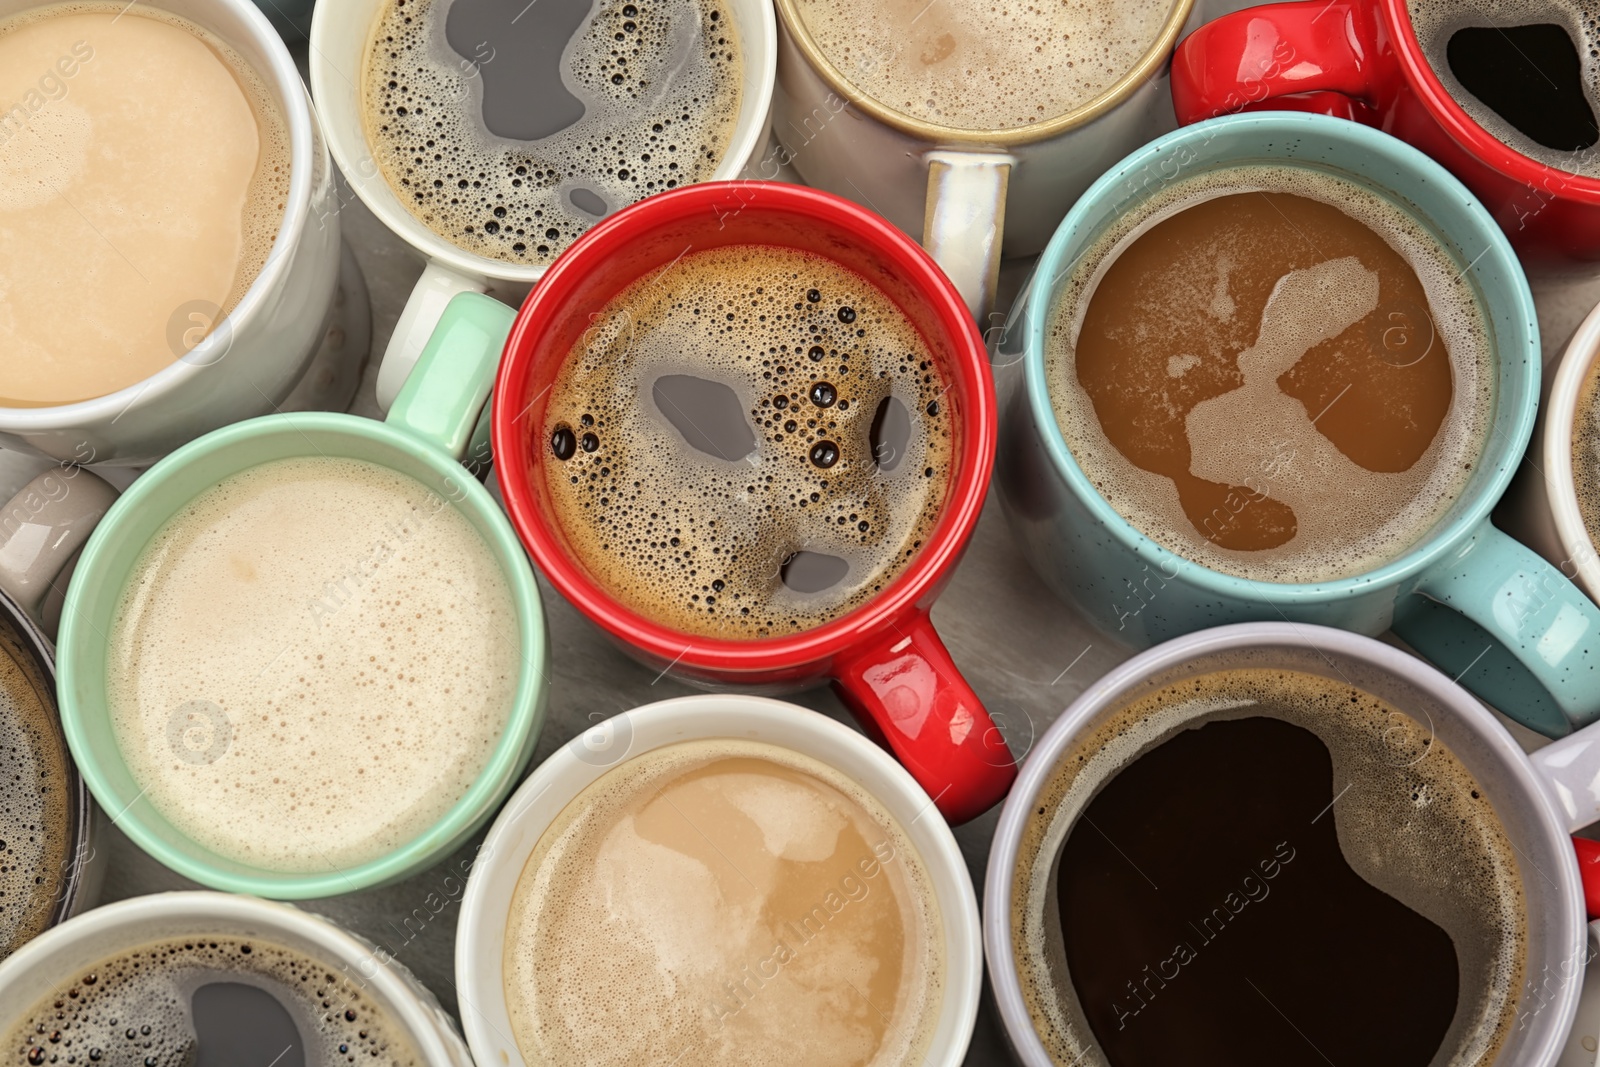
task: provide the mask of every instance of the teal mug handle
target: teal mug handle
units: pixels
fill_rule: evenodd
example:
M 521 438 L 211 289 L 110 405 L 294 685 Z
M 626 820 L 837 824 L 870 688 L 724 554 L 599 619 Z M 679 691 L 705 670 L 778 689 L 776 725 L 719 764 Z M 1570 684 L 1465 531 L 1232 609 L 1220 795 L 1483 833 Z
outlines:
M 1600 718 L 1600 610 L 1562 572 L 1485 520 L 1457 553 L 1423 573 L 1413 593 L 1397 604 L 1393 632 L 1469 690 L 1510 717 L 1547 736 L 1561 737 Z
M 517 313 L 505 304 L 479 293 L 463 292 L 452 298 L 390 409 L 386 422 L 466 463 L 476 475 L 488 466 L 489 399 L 502 351 Z

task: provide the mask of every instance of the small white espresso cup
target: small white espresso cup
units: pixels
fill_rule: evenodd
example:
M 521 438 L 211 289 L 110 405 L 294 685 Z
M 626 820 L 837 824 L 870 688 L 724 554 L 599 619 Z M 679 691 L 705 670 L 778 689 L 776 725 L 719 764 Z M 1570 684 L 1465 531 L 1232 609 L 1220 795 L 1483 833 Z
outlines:
M 317 6 L 312 23 L 310 59 L 311 85 L 335 159 L 352 189 L 375 215 L 417 252 L 427 264 L 395 328 L 381 365 L 376 385 L 378 404 L 387 412 L 453 295 L 467 291 L 483 292 L 516 306 L 544 273 L 546 265 L 517 265 L 468 252 L 432 231 L 413 216 L 386 181 L 365 133 L 361 87 L 365 56 L 373 26 L 391 0 L 331 0 Z M 709 180 L 725 180 L 739 176 L 767 136 L 776 66 L 776 23 L 770 0 L 728 0 L 728 7 L 744 51 L 744 74 L 738 119 L 726 153 Z
M 157 941 L 200 936 L 255 938 L 291 949 L 319 962 L 349 988 L 372 1000 L 398 1024 L 428 1067 L 472 1067 L 472 1059 L 450 1019 L 431 992 L 402 965 L 390 958 L 379 964 L 378 949 L 328 920 L 289 905 L 238 895 L 205 891 L 186 891 L 134 897 L 91 910 L 42 934 L 0 964 L 0 1027 L 53 991 L 66 989 L 87 970 L 108 957 Z
M 0 447 L 30 451 L 70 463 L 145 466 L 196 437 L 225 425 L 271 412 L 289 396 L 308 368 L 323 337 L 338 278 L 341 249 L 331 163 L 303 82 L 281 38 L 250 0 L 141 0 L 141 6 L 172 12 L 212 32 L 237 51 L 267 87 L 273 104 L 285 118 L 290 140 L 290 185 L 283 218 L 266 262 L 240 301 L 219 324 L 206 323 L 198 312 L 186 321 L 211 327 L 209 334 L 175 361 L 144 380 L 104 396 L 70 404 L 17 408 L 0 406 Z M 0 0 L 0 20 L 42 5 L 46 0 Z M 173 311 L 181 330 L 183 307 Z M 85 288 L 84 299 L 94 300 L 93 288 Z
M 768 743 L 812 757 L 861 784 L 897 820 L 924 860 L 944 928 L 946 980 L 940 1018 L 923 1067 L 956 1067 L 963 1062 L 974 1028 L 982 982 L 980 922 L 970 875 L 952 833 L 926 793 L 896 761 L 861 734 L 818 713 L 778 700 L 740 695 L 700 695 L 667 700 L 628 711 L 595 725 L 549 757 L 518 789 L 494 823 L 471 874 L 462 903 L 456 942 L 456 979 L 467 1039 L 478 1064 L 523 1067 L 526 1062 L 511 1038 L 512 1026 L 504 992 L 503 958 L 507 924 L 518 879 L 544 831 L 579 792 L 625 760 L 676 743 L 708 739 L 738 739 Z

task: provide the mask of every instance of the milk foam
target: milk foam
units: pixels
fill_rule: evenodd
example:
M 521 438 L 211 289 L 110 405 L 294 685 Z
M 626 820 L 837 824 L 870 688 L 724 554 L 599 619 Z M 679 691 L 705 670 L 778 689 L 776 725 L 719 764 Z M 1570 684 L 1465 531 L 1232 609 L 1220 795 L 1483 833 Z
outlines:
M 29 406 L 80 401 L 133 385 L 185 355 L 239 302 L 267 261 L 287 204 L 291 156 L 288 128 L 265 83 L 236 51 L 204 28 L 166 11 L 127 3 L 77 2 L 35 8 L 0 22 L 0 231 L 0 405 Z
M 710 178 L 725 156 L 739 115 L 744 53 L 726 6 L 714 0 L 596 0 L 596 9 L 562 54 L 563 85 L 584 104 L 583 118 L 538 142 L 514 140 L 494 135 L 482 119 L 480 79 L 473 64 L 449 47 L 444 28 L 451 0 L 388 0 L 372 34 L 361 79 L 366 137 L 386 181 L 417 220 L 460 248 L 490 258 L 521 264 L 547 264 L 601 217 L 657 192 Z
M 1218 571 L 1258 580 L 1289 583 L 1320 582 L 1367 572 L 1399 556 L 1445 515 L 1471 477 L 1492 424 L 1495 359 L 1486 322 L 1463 270 L 1409 214 L 1349 180 L 1302 168 L 1254 166 L 1226 169 L 1179 180 L 1113 222 L 1077 262 L 1056 299 L 1045 350 L 1046 375 L 1058 423 L 1074 458 L 1108 503 L 1144 534 L 1174 553 Z M 1224 548 L 1197 529 L 1184 512 L 1172 479 L 1138 468 L 1108 439 L 1075 369 L 1074 350 L 1084 314 L 1100 280 L 1120 252 L 1156 223 L 1206 199 L 1257 189 L 1281 191 L 1328 203 L 1375 231 L 1413 267 L 1426 293 L 1435 339 L 1448 350 L 1454 389 L 1450 410 L 1431 445 L 1410 469 L 1398 472 L 1371 471 L 1352 462 L 1315 427 L 1314 418 L 1276 386 L 1276 379 L 1316 343 L 1335 336 L 1376 308 L 1376 277 L 1351 256 L 1285 275 L 1267 304 L 1255 344 L 1237 357 L 1245 386 L 1197 404 L 1187 417 L 1193 475 L 1260 490 L 1292 507 L 1299 524 L 1297 534 L 1278 548 L 1242 552 Z M 1235 313 L 1226 291 L 1228 262 L 1219 254 L 1215 277 L 1194 279 L 1195 285 L 1217 287 L 1211 313 L 1225 319 Z M 1178 377 L 1192 365 L 1176 352 L 1168 372 Z M 1158 321 L 1162 308 L 1151 307 L 1149 321 Z
M 82 971 L 66 988 L 50 991 L 12 1024 L 3 1041 L 9 1054 L 23 1053 L 15 1062 L 49 1063 L 166 1064 L 193 1063 L 197 1040 L 189 1003 L 197 988 L 216 982 L 243 983 L 267 991 L 288 1011 L 304 1044 L 306 1067 L 328 1067 L 355 1062 L 380 1067 L 419 1067 L 423 1062 L 402 1025 L 347 979 L 335 977 L 328 965 L 267 941 L 201 936 L 153 943 L 100 960 Z M 266 1064 L 276 1050 L 263 1050 L 261 1063 Z M 40 1059 L 27 1059 L 33 1049 L 43 1049 Z
M 1573 426 L 1572 459 L 1574 487 L 1582 522 L 1591 544 L 1600 545 L 1600 361 L 1588 371 L 1579 393 Z
M 1009 129 L 1050 120 L 1091 102 L 1132 71 L 1155 44 L 1172 9 L 1172 0 L 1086 0 L 1072 4 L 997 4 L 979 0 L 797 0 L 801 19 L 822 53 L 859 91 L 892 109 L 930 123 L 970 130 Z
M 926 865 L 894 818 L 860 786 L 833 769 L 791 750 L 744 740 L 703 740 L 663 747 L 613 768 L 574 798 L 542 834 L 519 879 L 507 924 L 504 960 L 505 988 L 517 1046 L 529 1064 L 631 1065 L 639 1063 L 868 1065 L 919 1064 L 929 1052 L 946 982 L 943 933 Z
M 508 586 L 490 549 L 462 513 L 406 475 L 360 460 L 309 457 L 267 463 L 230 476 L 186 505 L 147 545 L 122 596 L 109 638 L 107 699 L 117 744 L 144 799 L 182 833 L 220 856 L 271 870 L 306 872 L 349 868 L 398 849 L 437 823 L 478 777 L 503 734 L 521 668 L 517 617 Z
M 1056 925 L 1055 861 L 1078 816 L 1111 776 L 1179 731 L 1219 720 L 1267 715 L 1313 731 L 1331 751 L 1334 782 L 1350 784 L 1330 809 L 1343 857 L 1362 878 L 1444 929 L 1456 948 L 1461 978 L 1457 1011 L 1434 1065 L 1459 1067 L 1492 1062 L 1516 1020 L 1516 992 L 1522 985 L 1527 934 L 1523 891 L 1514 848 L 1477 780 L 1428 728 L 1378 697 L 1344 683 L 1299 672 L 1248 667 L 1197 676 L 1166 686 L 1105 717 L 1061 755 L 1022 834 L 1012 889 L 1012 938 L 1022 993 L 1037 1033 L 1056 1063 L 1105 1067 L 1076 996 Z

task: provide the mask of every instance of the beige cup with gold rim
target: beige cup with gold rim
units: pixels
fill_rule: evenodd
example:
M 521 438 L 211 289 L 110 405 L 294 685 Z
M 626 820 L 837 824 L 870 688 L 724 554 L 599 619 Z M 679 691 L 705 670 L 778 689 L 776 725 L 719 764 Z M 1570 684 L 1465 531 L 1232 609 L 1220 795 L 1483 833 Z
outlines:
M 1167 84 L 1169 53 L 1194 14 L 1196 0 L 1092 0 L 1069 13 L 1005 15 L 998 6 L 976 0 L 778 0 L 780 35 L 774 129 L 782 144 L 752 168 L 755 177 L 773 177 L 781 164 L 791 164 L 806 181 L 874 209 L 922 242 L 953 280 L 982 326 L 989 326 L 1000 257 L 1037 254 L 1078 196 L 1101 174 L 1106 165 L 1175 125 Z M 1085 58 L 1108 47 L 1112 54 L 1097 65 Z

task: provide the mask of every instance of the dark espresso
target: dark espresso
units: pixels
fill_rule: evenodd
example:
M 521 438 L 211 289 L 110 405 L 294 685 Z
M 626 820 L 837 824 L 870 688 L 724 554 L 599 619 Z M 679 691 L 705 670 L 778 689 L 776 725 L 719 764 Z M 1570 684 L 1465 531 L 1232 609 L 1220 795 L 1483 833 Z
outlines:
M 1522 890 L 1513 849 L 1478 782 L 1423 723 L 1345 682 L 1285 670 L 1239 669 L 1194 677 L 1162 688 L 1111 715 L 1064 753 L 1024 835 L 1013 895 L 1013 939 L 1025 1001 L 1056 1062 L 1141 1067 L 1178 1063 L 1235 1067 L 1323 1063 L 1419 1067 L 1432 1063 L 1491 1063 L 1514 1022 L 1526 940 Z
M 0 961 L 51 924 L 58 913 L 72 863 L 76 801 L 72 789 L 67 748 L 54 716 L 51 681 L 40 672 L 21 642 L 0 621 Z
M 1600 141 L 1600 126 L 1595 118 L 1600 74 L 1595 65 L 1600 38 L 1591 5 L 1570 0 L 1480 0 L 1466 5 L 1455 0 L 1408 0 L 1407 7 L 1426 59 L 1457 103 L 1481 126 L 1505 144 L 1548 165 L 1576 173 L 1595 174 L 1594 148 Z
M 423 1063 L 404 1029 L 381 1006 L 324 965 L 296 951 L 259 940 L 197 937 L 152 944 L 105 959 L 84 971 L 66 988 L 50 992 L 27 1012 L 17 1016 L 1 1047 L 7 1065 L 84 1064 L 232 1067 L 249 1064 L 277 1067 L 330 1067 L 358 1063 L 375 1067 L 419 1067 Z
M 596 318 L 596 325 L 566 359 L 544 413 L 549 461 L 542 464 L 552 508 L 577 559 L 612 595 L 658 623 L 689 633 L 745 639 L 795 632 L 828 622 L 869 599 L 903 571 L 931 531 L 946 493 L 953 435 L 947 384 L 927 344 L 903 312 L 867 279 L 821 257 L 783 248 L 745 245 L 694 253 L 625 289 Z

